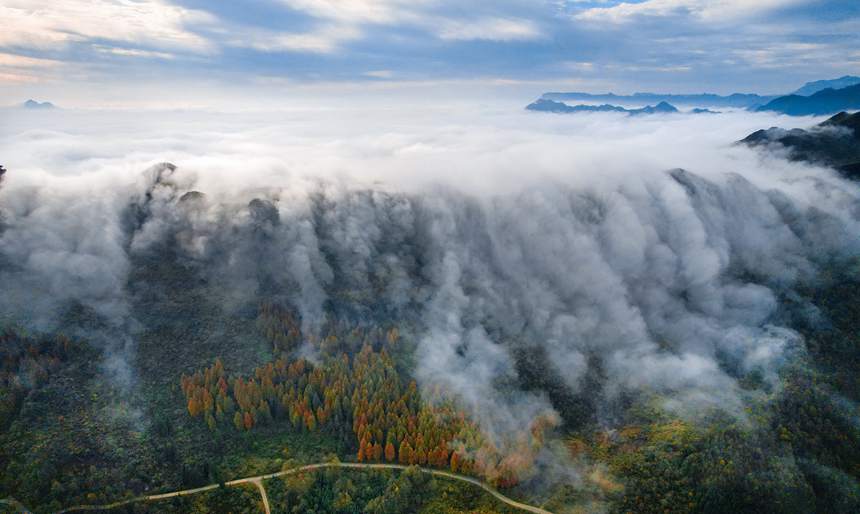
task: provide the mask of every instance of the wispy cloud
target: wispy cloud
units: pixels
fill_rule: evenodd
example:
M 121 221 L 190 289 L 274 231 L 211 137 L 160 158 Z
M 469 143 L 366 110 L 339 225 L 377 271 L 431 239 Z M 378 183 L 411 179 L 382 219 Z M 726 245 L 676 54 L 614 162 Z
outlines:
M 421 7 L 431 2 L 423 0 L 278 0 L 279 3 L 298 13 L 317 19 L 319 23 L 318 27 L 312 30 L 303 32 L 295 32 L 260 30 L 244 27 L 234 27 L 228 32 L 239 36 L 230 40 L 229 45 L 251 48 L 265 52 L 291 52 L 330 53 L 342 48 L 348 42 L 361 39 L 367 35 L 365 29 L 366 25 L 388 25 L 421 23 Z
M 467 18 L 455 16 L 440 7 L 444 2 L 389 0 L 279 0 L 284 5 L 321 21 L 320 27 L 311 31 L 299 33 L 264 31 L 256 31 L 252 37 L 235 40 L 230 44 L 249 47 L 264 51 L 280 51 L 330 53 L 342 47 L 345 43 L 370 37 L 372 32 L 367 26 L 383 26 L 422 31 L 445 41 L 470 41 L 479 40 L 500 42 L 530 40 L 542 37 L 537 23 L 528 19 L 490 16 Z
M 176 58 L 176 55 L 171 53 L 139 49 L 129 48 L 115 47 L 100 45 L 94 45 L 93 48 L 98 52 L 117 56 L 128 57 L 134 57 L 154 59 L 160 59 L 171 60 Z
M 286 51 L 295 52 L 330 53 L 336 50 L 344 43 L 361 37 L 362 33 L 358 27 L 347 25 L 326 25 L 314 31 L 300 33 L 278 32 L 258 30 L 251 30 L 236 34 L 235 38 L 229 40 L 228 45 L 250 48 L 264 52 L 281 52 Z
M 364 76 L 373 78 L 382 79 L 389 79 L 393 78 L 395 74 L 392 70 L 371 70 L 363 73 Z
M 199 26 L 214 22 L 215 18 L 203 11 L 184 8 L 159 0 L 122 1 L 100 0 L 7 0 L 0 8 L 0 47 L 56 50 L 61 49 L 72 43 L 91 40 L 102 40 L 131 43 L 164 49 L 179 49 L 192 52 L 207 52 L 213 49 L 212 42 L 189 30 L 190 26 Z
M 794 67 L 801 63 L 807 64 L 816 63 L 840 63 L 851 58 L 850 55 L 844 55 L 825 44 L 807 43 L 786 43 L 788 44 L 772 45 L 767 44 L 754 47 L 734 50 L 731 54 L 743 61 L 760 68 L 778 69 Z
M 15 84 L 32 83 L 41 82 L 44 72 L 63 66 L 63 62 L 51 59 L 39 58 L 0 52 L 0 84 Z
M 800 0 L 647 0 L 639 3 L 632 3 L 624 2 L 609 6 L 601 6 L 589 8 L 579 13 L 575 17 L 580 20 L 616 23 L 627 23 L 645 17 L 689 16 L 695 18 L 712 21 L 734 19 L 740 17 L 757 14 L 770 10 L 800 3 Z
M 0 53 L 0 67 L 31 68 L 40 68 L 55 67 L 63 64 L 62 62 L 51 59 L 37 58 L 25 56 L 6 53 Z
M 438 33 L 439 37 L 445 40 L 477 40 L 500 41 L 532 40 L 542 37 L 541 33 L 536 24 L 530 20 L 503 18 L 486 18 L 475 20 L 462 21 L 456 20 L 448 20 L 442 23 Z
M 257 77 L 288 77 L 292 83 L 348 82 L 363 77 L 374 87 L 391 87 L 394 82 L 425 83 L 480 79 L 521 84 L 526 79 L 560 86 L 562 81 L 584 76 L 617 91 L 651 89 L 778 92 L 795 90 L 803 82 L 836 74 L 857 74 L 860 8 L 855 0 L 648 0 L 497 0 L 469 4 L 447 0 L 237 0 L 226 2 L 191 0 L 6 0 L 0 3 L 0 53 L 19 56 L 16 65 L 0 63 L 0 83 L 78 83 L 80 92 L 89 90 L 81 83 L 157 76 L 160 71 L 211 83 L 222 81 L 234 88 L 238 76 L 252 84 Z M 66 63 L 61 75 L 54 66 L 23 65 L 22 57 Z M 0 92 L 17 101 L 20 94 L 10 87 Z
M 365 23 L 390 23 L 407 18 L 411 18 L 416 10 L 422 6 L 434 3 L 426 0 L 277 0 L 282 4 L 301 12 L 315 17 L 339 21 L 352 24 Z

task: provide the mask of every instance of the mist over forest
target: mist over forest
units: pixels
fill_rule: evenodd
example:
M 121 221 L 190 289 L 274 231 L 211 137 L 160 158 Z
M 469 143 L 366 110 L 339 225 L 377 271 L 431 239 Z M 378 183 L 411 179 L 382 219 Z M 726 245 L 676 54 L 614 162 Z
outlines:
M 641 120 L 605 113 L 547 119 L 497 105 L 454 109 L 405 106 L 373 111 L 310 109 L 264 114 L 123 111 L 9 112 L 0 131 L 6 173 L 0 186 L 0 324 L 6 345 L 2 489 L 30 502 L 51 497 L 47 510 L 81 499 L 107 472 L 126 477 L 103 494 L 104 500 L 167 485 L 196 486 L 233 477 L 261 440 L 293 449 L 268 466 L 311 461 L 324 449 L 343 458 L 433 465 L 462 470 L 557 511 L 654 511 L 675 493 L 691 498 L 669 511 L 751 512 L 765 504 L 775 512 L 848 511 L 858 502 L 856 353 L 853 340 L 853 283 L 857 280 L 859 188 L 832 169 L 734 143 L 761 126 L 808 127 L 819 119 L 730 111 L 705 118 L 676 114 Z M 39 448 L 20 435 L 29 422 L 38 433 L 75 439 Z M 62 419 L 46 418 L 35 405 L 61 390 L 68 398 L 50 400 Z M 75 469 L 86 483 L 65 484 L 58 476 Z M 358 378 L 380 374 L 369 394 Z M 660 467 L 676 458 L 682 477 Z M 124 463 L 106 455 L 134 454 Z M 817 431 L 817 443 L 799 442 Z

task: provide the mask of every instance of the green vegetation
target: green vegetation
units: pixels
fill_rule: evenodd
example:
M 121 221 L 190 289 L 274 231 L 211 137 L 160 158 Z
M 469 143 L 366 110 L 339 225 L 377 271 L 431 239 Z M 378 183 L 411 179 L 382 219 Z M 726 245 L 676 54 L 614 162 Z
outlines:
M 268 482 L 267 489 L 273 511 L 298 514 L 335 512 L 341 514 L 381 514 L 414 513 L 430 514 L 491 513 L 507 514 L 519 512 L 490 497 L 478 488 L 467 484 L 434 478 L 427 474 L 412 468 L 402 472 L 390 471 L 369 471 L 351 470 L 347 472 L 333 469 L 289 476 Z
M 109 356 L 85 339 L 85 330 L 74 337 L 30 333 L 7 325 L 0 334 L 0 496 L 13 497 L 42 513 L 77 504 L 102 503 L 262 474 L 329 459 L 417 464 L 486 477 L 500 486 L 513 486 L 520 470 L 489 450 L 477 426 L 451 403 L 430 404 L 421 396 L 410 374 L 414 358 L 410 340 L 391 325 L 364 326 L 341 321 L 328 323 L 318 335 L 303 334 L 293 314 L 269 301 L 254 309 L 225 310 L 217 293 L 204 286 L 185 287 L 194 275 L 182 267 L 153 264 L 148 275 L 155 285 L 138 291 L 136 308 L 145 330 L 140 334 L 134 381 L 124 386 L 110 378 Z M 575 394 L 563 391 L 543 369 L 541 354 L 518 356 L 523 388 L 546 391 L 564 418 L 565 453 L 573 464 L 571 475 L 547 491 L 526 480 L 505 492 L 557 512 L 585 512 L 602 509 L 620 513 L 758 513 L 860 513 L 860 426 L 856 402 L 860 397 L 860 315 L 860 286 L 850 266 L 803 293 L 803 298 L 783 299 L 783 314 L 804 335 L 808 351 L 791 356 L 773 386 L 766 387 L 758 370 L 736 374 L 747 393 L 739 412 L 684 416 L 664 409 L 662 399 L 645 393 L 624 398 L 613 423 L 598 421 L 596 403 L 602 382 L 598 372 Z M 329 469 L 269 480 L 266 485 L 273 512 L 414 512 L 439 514 L 514 512 L 476 487 L 418 473 Z M 260 512 L 260 495 L 253 486 L 221 488 L 194 496 L 126 506 L 120 512 Z M 80 308 L 69 312 L 80 328 L 91 318 Z M 301 341 L 309 342 L 316 355 L 303 357 L 298 351 Z M 818 309 L 813 323 L 802 306 L 812 303 Z M 527 446 L 541 446 L 543 434 L 535 433 Z M 150 297 L 155 286 L 167 292 Z M 533 464 L 526 453 L 521 466 Z
M 210 430 L 232 424 L 236 431 L 252 431 L 255 427 L 286 423 L 293 432 L 324 432 L 337 439 L 347 448 L 355 448 L 356 461 L 392 462 L 440 467 L 463 473 L 475 472 L 485 476 L 492 470 L 495 481 L 513 483 L 513 470 L 498 471 L 499 464 L 487 450 L 483 461 L 475 462 L 465 448 L 476 449 L 484 446 L 479 429 L 449 404 L 432 406 L 423 402 L 414 381 L 405 382 L 398 371 L 393 355 L 401 353 L 398 330 L 393 328 L 387 331 L 351 329 L 339 335 L 332 330 L 319 341 L 319 350 L 323 361 L 315 366 L 305 358 L 292 358 L 283 352 L 294 347 L 301 333 L 289 314 L 270 306 L 261 309 L 261 322 L 281 357 L 255 369 L 252 378 L 228 377 L 220 358 L 203 371 L 180 379 L 189 415 L 203 419 Z M 348 349 L 362 343 L 362 349 L 350 357 Z
M 572 457 L 604 472 L 584 477 L 585 482 L 602 489 L 614 513 L 762 513 L 860 513 L 860 424 L 858 420 L 858 350 L 860 346 L 860 317 L 856 316 L 860 293 L 852 268 L 825 283 L 826 288 L 806 291 L 828 323 L 813 326 L 796 319 L 795 325 L 805 335 L 810 353 L 799 355 L 781 370 L 779 385 L 764 395 L 758 390 L 747 399 L 743 413 L 714 412 L 698 419 L 683 419 L 660 408 L 660 399 L 643 397 L 631 402 L 624 420 L 611 430 L 591 425 L 571 433 L 566 441 Z M 550 507 L 561 509 L 566 497 L 559 493 Z M 756 382 L 755 372 L 739 378 L 741 384 Z M 787 302 L 786 315 L 798 315 Z

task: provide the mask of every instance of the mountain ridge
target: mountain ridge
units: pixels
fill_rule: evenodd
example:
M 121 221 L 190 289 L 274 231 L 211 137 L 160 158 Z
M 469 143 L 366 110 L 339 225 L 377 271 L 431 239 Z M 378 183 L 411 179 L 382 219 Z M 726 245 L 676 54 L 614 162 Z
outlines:
M 756 109 L 757 112 L 776 112 L 793 116 L 833 114 L 842 111 L 860 109 L 860 83 L 852 86 L 839 89 L 828 88 L 817 92 L 809 96 L 802 96 L 793 94 L 780 97 Z
M 776 127 L 756 131 L 738 142 L 752 147 L 767 148 L 775 144 L 785 148 L 788 152 L 787 156 L 789 160 L 815 163 L 833 167 L 849 179 L 860 179 L 860 113 L 850 114 L 846 112 L 841 112 L 827 120 L 808 129 L 796 129 L 788 130 Z
M 649 105 L 641 108 L 633 109 L 628 109 L 620 106 L 608 104 L 596 105 L 586 105 L 582 104 L 573 106 L 568 105 L 564 103 L 541 98 L 525 107 L 528 111 L 547 112 L 563 114 L 567 114 L 581 112 L 613 112 L 626 113 L 631 116 L 638 115 L 664 113 L 675 113 L 679 112 L 677 108 L 667 102 L 661 102 L 653 106 Z
M 749 108 L 764 104 L 778 97 L 778 95 L 766 96 L 750 93 L 735 93 L 725 96 L 710 93 L 694 94 L 678 94 L 646 93 L 637 92 L 631 95 L 618 95 L 613 93 L 595 94 L 580 92 L 548 92 L 541 95 L 541 99 L 560 101 L 569 100 L 603 102 L 615 102 L 656 103 L 664 101 L 675 104 L 695 104 L 699 106 Z
M 855 85 L 860 83 L 860 77 L 850 75 L 846 75 L 836 79 L 827 79 L 812 81 L 806 83 L 791 94 L 802 96 L 810 96 L 825 89 L 839 89 Z

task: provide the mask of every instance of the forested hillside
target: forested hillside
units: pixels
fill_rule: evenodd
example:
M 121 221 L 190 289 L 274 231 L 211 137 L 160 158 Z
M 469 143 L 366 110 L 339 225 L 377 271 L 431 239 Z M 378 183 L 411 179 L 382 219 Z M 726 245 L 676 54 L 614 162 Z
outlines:
M 63 297 L 64 290 L 19 250 L 29 239 L 17 239 L 32 210 L 6 211 L 2 237 L 15 245 L 0 260 L 6 283 L 0 365 L 2 385 L 1 492 L 41 512 L 211 484 L 329 460 L 416 465 L 476 477 L 521 500 L 554 512 L 855 512 L 860 509 L 859 318 L 860 267 L 847 222 L 736 177 L 716 183 L 679 169 L 662 175 L 665 210 L 644 210 L 655 228 L 641 263 L 600 257 L 630 242 L 611 225 L 621 219 L 620 197 L 637 207 L 639 198 L 625 189 L 613 200 L 568 190 L 481 202 L 448 192 L 428 199 L 373 191 L 316 191 L 303 205 L 258 198 L 242 203 L 218 203 L 185 184 L 175 166 L 151 169 L 149 183 L 120 210 L 117 246 L 129 260 L 115 287 L 93 289 L 84 280 L 76 297 Z M 473 486 L 408 473 L 331 470 L 275 480 L 267 486 L 276 508 L 293 512 L 506 512 L 507 508 Z M 238 486 L 190 497 L 121 507 L 130 512 L 257 512 L 259 496 Z M 722 269 L 675 272 L 666 249 L 695 253 L 674 226 L 700 219 L 707 235 L 695 244 L 724 251 Z M 690 209 L 667 224 L 663 218 L 681 201 Z M 600 251 L 578 239 L 581 233 L 599 233 Z M 756 218 L 721 215 L 756 208 Z M 561 203 L 547 213 L 546 197 Z

